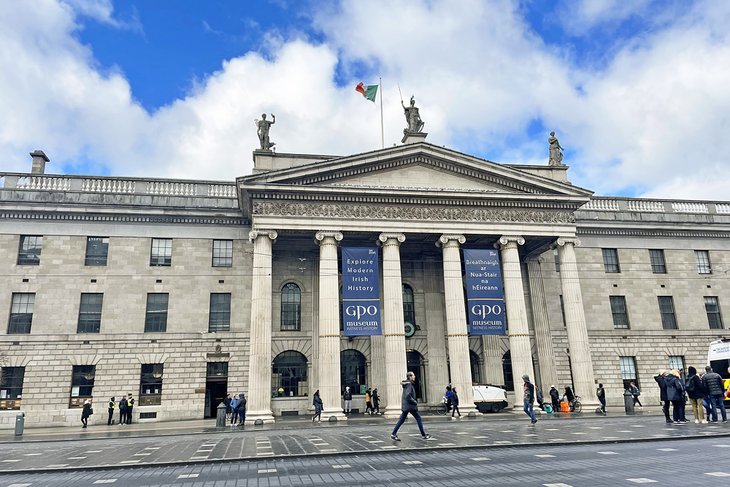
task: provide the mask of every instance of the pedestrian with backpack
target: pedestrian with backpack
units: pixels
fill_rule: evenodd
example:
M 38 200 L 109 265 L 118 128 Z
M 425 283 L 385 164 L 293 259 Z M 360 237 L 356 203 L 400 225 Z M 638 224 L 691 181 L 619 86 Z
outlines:
M 456 387 L 452 387 L 451 391 L 452 395 L 451 397 L 452 405 L 452 413 L 451 417 L 454 418 L 454 414 L 457 413 L 460 419 L 461 415 L 459 409 L 459 400 L 457 392 Z
M 696 368 L 692 366 L 688 366 L 688 376 L 686 382 L 685 388 L 688 395 L 690 403 L 692 407 L 695 423 L 707 423 L 704 412 L 704 408 L 702 404 L 705 394 L 701 379 L 697 374 Z
M 127 410 L 127 402 L 126 397 L 122 396 L 119 402 L 119 424 L 122 425 L 126 424 Z
M 601 404 L 599 409 L 600 409 L 602 415 L 606 416 L 606 405 L 605 390 L 602 383 L 599 383 L 596 392 L 597 397 L 599 400 L 600 404 Z

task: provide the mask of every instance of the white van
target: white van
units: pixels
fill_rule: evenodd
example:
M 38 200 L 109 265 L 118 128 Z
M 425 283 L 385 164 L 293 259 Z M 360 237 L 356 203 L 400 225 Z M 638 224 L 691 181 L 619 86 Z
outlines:
M 496 413 L 507 407 L 506 391 L 500 387 L 485 385 L 473 385 L 473 391 L 474 401 L 477 408 L 481 413 L 493 412 Z
M 725 338 L 712 341 L 709 347 L 707 364 L 717 373 L 723 378 L 723 383 L 726 390 L 730 385 L 730 373 L 728 369 L 730 366 L 730 339 Z

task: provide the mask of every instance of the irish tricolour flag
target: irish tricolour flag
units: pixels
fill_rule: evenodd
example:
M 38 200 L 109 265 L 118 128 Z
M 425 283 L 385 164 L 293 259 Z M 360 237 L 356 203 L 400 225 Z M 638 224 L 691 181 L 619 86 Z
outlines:
M 375 100 L 378 88 L 378 85 L 364 85 L 362 81 L 356 86 L 355 90 L 363 95 L 366 99 L 370 101 L 375 102 Z

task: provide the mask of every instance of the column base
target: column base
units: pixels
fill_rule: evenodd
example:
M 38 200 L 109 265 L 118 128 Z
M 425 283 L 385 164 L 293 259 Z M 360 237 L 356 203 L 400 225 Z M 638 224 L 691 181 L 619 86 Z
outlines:
M 275 423 L 274 415 L 270 412 L 263 411 L 261 412 L 254 412 L 246 414 L 246 418 L 245 425 L 256 425 L 271 424 Z
M 400 405 L 396 407 L 386 407 L 385 412 L 384 410 L 383 417 L 387 420 L 389 420 L 398 419 L 402 413 L 402 411 Z
M 342 421 L 347 421 L 347 417 L 341 409 L 330 409 L 324 408 L 321 414 L 321 417 L 323 421 L 337 422 Z

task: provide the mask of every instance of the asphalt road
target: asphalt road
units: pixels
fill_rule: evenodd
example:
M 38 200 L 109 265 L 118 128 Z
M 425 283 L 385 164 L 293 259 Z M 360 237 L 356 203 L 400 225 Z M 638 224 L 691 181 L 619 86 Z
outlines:
M 730 438 L 704 438 L 672 441 L 663 440 L 634 443 L 525 446 L 518 447 L 399 451 L 387 451 L 376 453 L 251 460 L 162 467 L 147 467 L 0 476 L 0 487 L 16 487 L 113 485 L 118 486 L 275 486 L 298 485 L 377 486 L 402 485 L 443 487 L 448 486 L 547 486 L 551 487 L 606 486 L 628 486 L 640 484 L 654 484 L 667 486 L 730 485 Z

